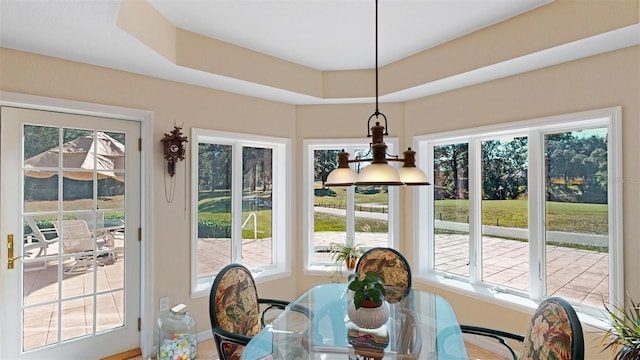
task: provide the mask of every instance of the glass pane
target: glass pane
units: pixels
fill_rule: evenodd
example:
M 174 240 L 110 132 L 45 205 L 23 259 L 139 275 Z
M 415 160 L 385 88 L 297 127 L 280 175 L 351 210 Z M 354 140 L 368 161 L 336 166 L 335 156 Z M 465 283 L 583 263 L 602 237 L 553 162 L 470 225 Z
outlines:
M 469 276 L 469 195 L 468 172 L 468 143 L 457 143 L 438 146 L 434 146 L 434 195 L 435 241 L 435 270 L 467 277 Z
M 125 284 L 125 270 L 124 266 L 125 260 L 125 256 L 124 251 L 116 251 L 106 250 L 100 252 L 98 262 L 100 263 L 96 273 L 97 281 L 96 285 L 97 289 L 96 291 L 100 292 L 118 289 L 123 289 Z
M 389 245 L 388 226 L 388 186 L 357 186 L 354 188 L 355 196 L 355 240 L 364 250 L 375 247 L 385 247 Z
M 91 210 L 96 209 L 96 202 L 94 198 L 94 181 L 89 176 L 88 180 L 76 180 L 63 177 L 63 191 L 62 189 L 63 199 L 62 205 L 64 211 Z M 69 171 L 63 174 L 64 176 L 71 173 Z M 79 173 L 75 173 L 76 176 Z
M 57 303 L 25 308 L 23 315 L 23 350 L 26 351 L 45 345 L 56 343 L 58 341 L 57 314 Z
M 27 170 L 24 177 L 24 212 L 35 212 L 58 211 L 57 202 L 59 197 L 58 192 L 58 172 L 49 171 Z
M 608 272 L 608 216 L 607 191 L 608 187 L 607 128 L 549 134 L 545 136 L 546 180 L 546 257 L 547 295 L 564 297 L 574 303 L 599 307 L 608 302 L 609 285 Z
M 28 306 L 58 300 L 58 273 L 57 260 L 52 260 L 47 263 L 46 267 L 39 266 L 34 270 L 26 266 L 23 278 L 23 305 Z
M 98 332 L 124 326 L 124 315 L 123 311 L 124 307 L 124 291 L 115 291 L 104 294 L 102 294 L 96 297 L 97 309 L 99 310 L 96 314 L 96 331 Z
M 104 210 L 124 209 L 125 200 L 124 173 L 114 173 L 115 178 L 106 178 L 98 181 L 98 186 L 97 209 Z
M 482 153 L 482 280 L 491 283 L 509 288 L 525 291 L 529 288 L 528 280 L 529 268 L 528 233 L 528 197 L 527 182 L 528 160 L 528 146 L 526 137 L 515 137 L 484 141 L 481 143 Z
M 64 143 L 62 144 L 63 164 L 63 168 L 70 170 L 65 176 L 79 180 L 87 180 L 92 179 L 93 172 L 75 172 L 77 169 L 92 170 L 97 168 L 96 163 L 100 160 L 95 154 L 97 153 L 96 146 L 94 142 L 94 132 L 90 130 L 64 128 L 63 133 Z
M 198 143 L 198 152 L 199 185 L 198 192 L 198 219 L 197 278 L 214 275 L 225 266 L 231 262 L 231 195 L 232 173 L 232 146 L 203 143 Z
M 272 176 L 273 172 L 272 163 L 272 149 L 249 147 L 243 147 L 243 190 L 242 207 L 243 211 L 242 218 L 242 264 L 251 269 L 273 264 L 272 253 Z
M 346 208 L 347 191 L 347 187 L 341 187 L 325 188 L 324 185 L 329 173 L 338 166 L 337 160 L 337 156 L 339 149 L 331 150 L 314 150 L 314 181 L 313 185 L 314 193 L 314 230 L 312 244 L 313 250 L 311 262 L 320 262 L 331 263 L 331 255 L 328 251 L 329 247 L 332 242 L 344 242 L 346 238 L 346 218 L 344 209 Z
M 113 169 L 122 170 L 125 168 L 125 153 L 126 139 L 124 133 L 106 132 L 102 133 L 98 131 L 97 136 L 99 149 L 104 149 L 102 150 L 98 150 L 99 153 L 105 154 L 104 156 L 111 161 L 112 165 L 105 170 Z M 107 175 L 111 176 L 113 174 L 109 173 Z M 104 167 L 99 167 L 97 168 L 101 169 Z
M 60 321 L 61 323 L 61 339 L 62 341 L 86 335 L 92 333 L 93 329 L 93 297 L 83 297 L 83 298 L 66 301 L 61 302 L 62 313 Z

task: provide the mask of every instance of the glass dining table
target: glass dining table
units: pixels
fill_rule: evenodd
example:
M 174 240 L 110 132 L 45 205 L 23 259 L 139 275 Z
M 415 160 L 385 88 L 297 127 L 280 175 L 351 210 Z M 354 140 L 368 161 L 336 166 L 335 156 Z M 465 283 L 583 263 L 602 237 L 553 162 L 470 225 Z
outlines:
M 315 286 L 294 301 L 257 335 L 253 337 L 243 351 L 242 359 L 249 360 L 285 359 L 289 360 L 310 359 L 413 359 L 468 360 L 462 333 L 453 310 L 445 299 L 435 294 L 415 289 L 410 289 L 402 299 L 385 305 L 389 307 L 389 319 L 382 327 L 375 329 L 362 329 L 351 322 L 347 314 L 347 306 L 350 296 L 346 283 L 333 283 Z

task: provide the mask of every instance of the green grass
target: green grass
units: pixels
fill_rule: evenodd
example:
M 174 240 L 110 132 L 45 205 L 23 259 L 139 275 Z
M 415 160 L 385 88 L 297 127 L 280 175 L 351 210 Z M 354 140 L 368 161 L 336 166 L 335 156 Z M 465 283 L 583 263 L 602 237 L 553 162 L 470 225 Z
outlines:
M 345 231 L 346 227 L 346 217 L 322 213 L 314 213 L 314 231 L 318 232 L 327 231 Z M 357 232 L 377 232 L 384 233 L 388 232 L 388 225 L 387 221 L 361 218 L 356 218 L 355 228 Z
M 198 210 L 198 214 L 200 218 L 214 220 L 225 220 L 230 221 L 231 217 L 231 211 L 230 192 L 227 190 L 220 190 L 211 192 L 199 193 Z M 247 219 L 251 212 L 255 212 L 257 219 L 258 238 L 267 238 L 272 236 L 272 210 L 259 205 L 255 211 L 243 211 L 243 222 Z M 242 236 L 246 239 L 254 237 L 254 232 L 253 221 L 252 219 L 247 222 L 242 232 Z M 270 192 L 255 191 L 250 194 L 246 193 L 243 195 L 251 195 L 256 199 L 260 199 L 265 201 L 269 199 Z
M 334 208 L 345 208 L 346 202 L 347 187 L 332 187 L 331 191 L 335 192 L 336 196 L 314 196 L 314 204 Z M 375 204 L 388 205 L 388 193 L 382 190 L 374 194 L 365 194 L 357 192 L 354 194 L 356 204 L 370 203 Z M 314 188 L 319 189 L 321 188 L 321 182 L 314 182 Z
M 608 223 L 607 204 L 593 204 L 546 202 L 546 224 L 547 230 L 603 235 L 607 235 Z M 528 215 L 527 200 L 483 200 L 482 205 L 482 211 L 483 225 L 496 225 L 506 227 L 527 228 Z M 468 222 L 469 200 L 436 200 L 435 204 L 434 215 L 439 220 L 459 222 Z

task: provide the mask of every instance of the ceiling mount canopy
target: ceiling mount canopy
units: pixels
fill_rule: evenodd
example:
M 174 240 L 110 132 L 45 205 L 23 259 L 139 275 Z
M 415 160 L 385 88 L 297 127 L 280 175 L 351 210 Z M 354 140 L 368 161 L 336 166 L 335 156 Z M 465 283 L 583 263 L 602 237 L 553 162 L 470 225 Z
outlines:
M 328 176 L 324 186 L 380 185 L 394 186 L 403 185 L 430 185 L 424 172 L 415 166 L 415 152 L 409 148 L 403 154 L 404 158 L 394 155 L 387 154 L 387 146 L 384 142 L 383 136 L 388 134 L 387 117 L 379 111 L 378 70 L 378 0 L 375 0 L 375 96 L 376 104 L 375 111 L 369 118 L 367 124 L 367 137 L 371 137 L 370 150 L 365 158 L 349 159 L 349 154 L 343 150 L 338 153 L 338 168 L 333 170 Z M 349 163 L 357 162 L 371 162 L 371 164 L 365 167 L 359 174 L 349 167 Z M 403 166 L 399 170 L 389 164 L 389 161 L 403 162 Z M 377 121 L 381 116 L 384 121 L 384 126 L 378 121 L 371 127 L 371 120 L 375 117 Z

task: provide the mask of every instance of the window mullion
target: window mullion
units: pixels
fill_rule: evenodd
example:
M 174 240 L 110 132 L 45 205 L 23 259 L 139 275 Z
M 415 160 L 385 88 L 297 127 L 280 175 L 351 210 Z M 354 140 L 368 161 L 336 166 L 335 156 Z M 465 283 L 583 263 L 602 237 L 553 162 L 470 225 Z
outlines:
M 545 204 L 546 200 L 545 181 L 546 176 L 544 165 L 544 138 L 540 131 L 532 131 L 528 133 L 529 141 L 529 146 L 528 150 L 529 166 L 528 183 L 529 195 L 528 204 L 529 256 L 530 269 L 529 274 L 529 294 L 532 299 L 537 300 L 544 299 L 546 292 L 545 239 Z
M 479 283 L 482 278 L 481 270 L 482 268 L 482 212 L 481 208 L 482 194 L 482 181 L 481 177 L 482 173 L 481 168 L 482 164 L 481 155 L 481 141 L 477 139 L 470 139 L 468 143 L 469 172 L 469 237 L 470 241 L 469 248 L 469 279 L 472 284 Z
M 231 202 L 232 212 L 231 220 L 232 224 L 231 239 L 231 260 L 236 263 L 241 263 L 242 247 L 242 225 L 243 219 L 242 204 L 242 200 L 243 160 L 242 153 L 243 147 L 239 142 L 232 145 L 232 160 L 233 164 L 232 169 L 232 181 Z

